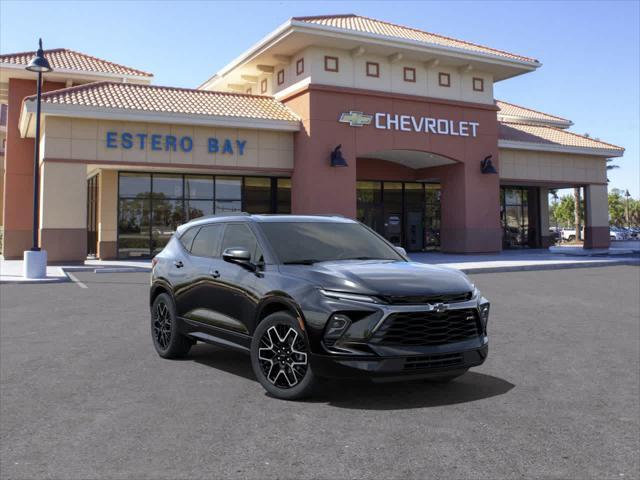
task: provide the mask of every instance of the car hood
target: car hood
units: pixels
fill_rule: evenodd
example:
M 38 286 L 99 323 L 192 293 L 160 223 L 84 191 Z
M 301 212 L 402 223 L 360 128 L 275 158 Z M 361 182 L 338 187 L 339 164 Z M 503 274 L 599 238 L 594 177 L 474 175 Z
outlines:
M 326 289 L 354 293 L 373 295 L 400 296 L 423 296 L 460 293 L 471 291 L 474 287 L 463 273 L 452 269 L 413 262 L 375 261 L 341 261 L 339 262 L 323 262 L 308 266 L 298 265 L 281 266 L 281 273 L 307 281 Z

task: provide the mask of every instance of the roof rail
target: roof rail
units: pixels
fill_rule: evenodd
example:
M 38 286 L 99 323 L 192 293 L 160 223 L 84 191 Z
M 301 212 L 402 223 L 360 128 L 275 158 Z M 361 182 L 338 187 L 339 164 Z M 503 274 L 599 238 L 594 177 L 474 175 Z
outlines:
M 192 219 L 185 223 L 190 223 L 194 221 L 198 221 L 211 218 L 231 217 L 236 216 L 250 216 L 251 214 L 247 212 L 231 212 L 227 213 L 223 213 L 208 215 L 197 217 Z

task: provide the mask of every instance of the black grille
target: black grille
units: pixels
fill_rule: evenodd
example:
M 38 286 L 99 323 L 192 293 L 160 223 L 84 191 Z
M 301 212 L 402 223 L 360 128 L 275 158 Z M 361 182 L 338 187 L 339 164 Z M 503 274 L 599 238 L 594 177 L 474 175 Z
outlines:
M 408 312 L 391 314 L 384 322 L 372 338 L 370 342 L 382 345 L 433 346 L 458 342 L 479 336 L 481 331 L 476 311 L 472 309 L 459 309 L 442 312 Z
M 472 296 L 472 292 L 464 292 L 462 293 L 446 294 L 426 296 L 384 296 L 382 297 L 387 303 L 397 305 L 439 303 L 451 303 L 462 302 L 470 300 Z
M 405 360 L 404 370 L 415 370 L 435 368 L 442 368 L 460 365 L 464 364 L 464 358 L 462 353 L 455 353 L 453 354 L 445 354 L 416 357 L 410 357 Z

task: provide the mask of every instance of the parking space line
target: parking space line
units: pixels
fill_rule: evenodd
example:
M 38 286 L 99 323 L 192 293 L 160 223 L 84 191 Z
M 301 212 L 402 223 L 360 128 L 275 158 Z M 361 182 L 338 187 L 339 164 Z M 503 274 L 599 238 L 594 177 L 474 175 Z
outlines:
M 68 277 L 77 285 L 81 288 L 87 289 L 88 288 L 87 285 L 80 281 L 76 276 L 69 272 L 66 272 Z

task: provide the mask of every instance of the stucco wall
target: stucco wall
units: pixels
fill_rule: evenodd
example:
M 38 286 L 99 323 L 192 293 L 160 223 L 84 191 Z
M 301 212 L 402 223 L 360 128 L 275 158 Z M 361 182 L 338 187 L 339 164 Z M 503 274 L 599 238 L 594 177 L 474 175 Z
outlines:
M 499 173 L 501 179 L 535 181 L 566 182 L 578 184 L 595 183 L 606 183 L 606 159 L 592 156 L 515 150 L 511 149 L 500 149 L 500 169 Z
M 374 90 L 391 93 L 397 93 L 480 103 L 493 104 L 493 79 L 491 74 L 473 70 L 466 72 L 446 65 L 429 66 L 425 63 L 409 59 L 402 59 L 395 61 L 385 56 L 366 54 L 356 57 L 348 50 L 319 47 L 309 47 L 292 56 L 291 63 L 285 66 L 277 66 L 273 74 L 274 82 L 273 93 L 277 93 L 299 82 L 306 80 L 316 84 Z M 325 56 L 338 57 L 339 65 L 338 72 L 325 71 Z M 366 74 L 366 62 L 374 62 L 379 64 L 379 77 L 371 77 Z M 404 81 L 404 67 L 414 68 L 416 72 L 416 82 Z M 439 86 L 439 72 L 449 73 L 451 82 L 449 87 Z M 474 77 L 484 79 L 484 88 L 482 92 L 474 91 L 472 81 Z M 276 80 L 277 71 L 284 68 L 285 72 L 285 82 L 278 86 Z M 299 76 L 296 72 L 296 63 L 300 58 L 304 58 L 304 72 Z M 254 87 L 253 93 L 257 93 Z
M 107 121 L 53 117 L 47 117 L 44 130 L 44 147 L 42 155 L 44 159 L 67 159 L 90 162 L 101 162 L 181 166 L 192 165 L 266 169 L 291 169 L 293 165 L 293 133 L 244 129 L 177 126 L 161 124 Z M 158 150 L 153 150 L 148 140 L 143 148 L 107 148 L 106 139 L 107 132 L 128 132 L 134 134 L 160 135 L 189 136 L 194 140 L 191 152 Z M 234 146 L 233 154 L 225 153 L 208 153 L 208 138 L 216 138 L 221 142 L 229 138 Z M 241 156 L 235 141 L 247 141 Z

